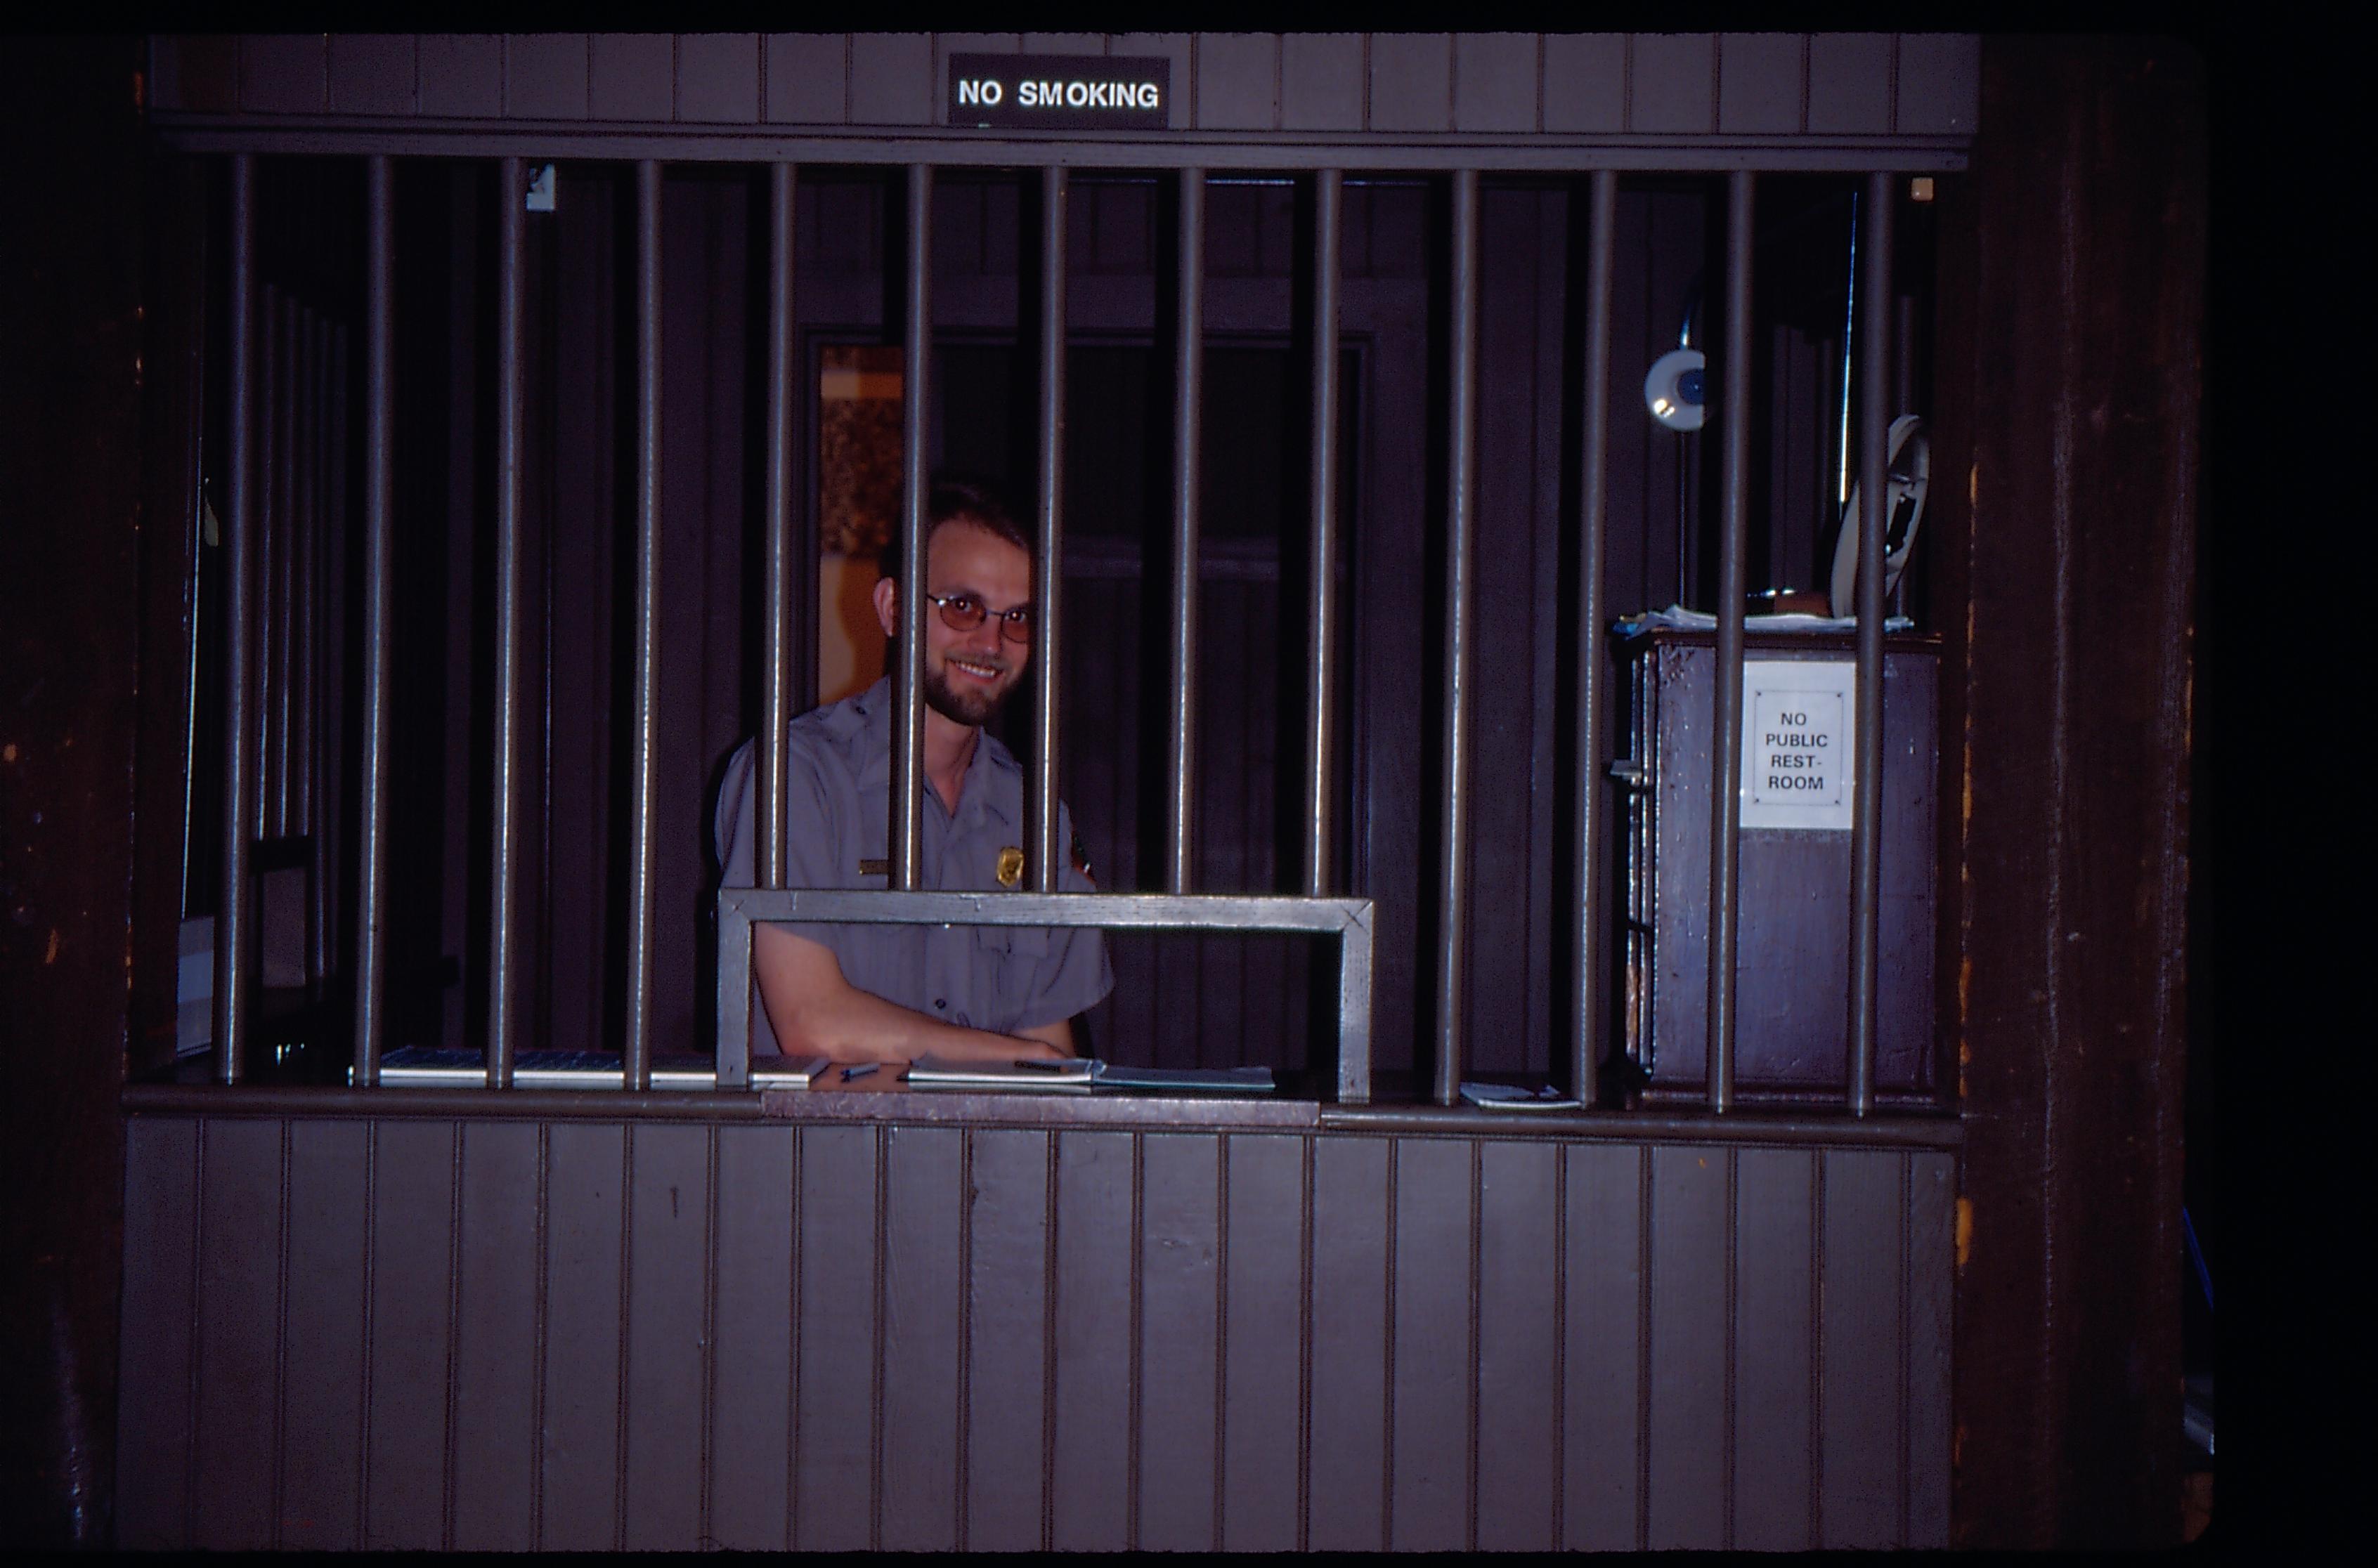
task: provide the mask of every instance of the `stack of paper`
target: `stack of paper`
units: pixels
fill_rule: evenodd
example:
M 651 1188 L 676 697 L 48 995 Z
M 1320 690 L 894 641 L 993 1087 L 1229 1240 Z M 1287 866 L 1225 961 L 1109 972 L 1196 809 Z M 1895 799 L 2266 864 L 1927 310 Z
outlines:
M 1465 1082 L 1460 1086 L 1460 1096 L 1478 1108 L 1501 1111 L 1529 1111 L 1580 1108 L 1578 1098 L 1564 1095 L 1548 1084 L 1531 1089 L 1515 1086 Z

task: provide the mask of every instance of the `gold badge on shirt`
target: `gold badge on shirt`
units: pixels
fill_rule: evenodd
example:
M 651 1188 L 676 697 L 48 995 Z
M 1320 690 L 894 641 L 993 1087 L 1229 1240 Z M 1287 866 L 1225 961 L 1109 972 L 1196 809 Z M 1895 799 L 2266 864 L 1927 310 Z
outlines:
M 1003 887 L 1013 889 L 1019 885 L 1025 867 L 1025 856 L 1021 847 L 1010 845 L 1000 849 L 996 865 L 996 879 Z

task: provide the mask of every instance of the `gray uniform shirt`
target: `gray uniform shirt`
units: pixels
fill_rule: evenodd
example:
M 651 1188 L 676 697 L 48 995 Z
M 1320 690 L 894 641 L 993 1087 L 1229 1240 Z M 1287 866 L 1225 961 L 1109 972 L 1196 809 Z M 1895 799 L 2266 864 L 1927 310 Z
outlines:
M 1057 1023 L 1090 1008 L 1111 989 L 1111 974 L 1099 931 L 1040 928 L 787 924 L 786 928 L 829 948 L 849 984 L 941 1022 L 1004 1033 Z M 877 866 L 887 860 L 893 692 L 887 676 L 861 694 L 803 714 L 788 729 L 787 886 L 799 889 L 883 889 L 889 880 Z M 1025 838 L 1022 768 L 1002 743 L 986 733 L 979 737 L 953 818 L 929 783 L 922 782 L 920 890 L 1001 892 L 997 870 L 1003 850 L 1020 849 Z M 747 741 L 733 757 L 721 786 L 714 827 L 724 887 L 754 887 L 758 825 L 756 744 Z M 754 984 L 751 1017 L 754 1057 L 779 1050 Z M 1063 892 L 1092 892 L 1095 884 L 1068 860 L 1060 880 Z M 1059 843 L 1072 844 L 1072 824 L 1060 804 Z

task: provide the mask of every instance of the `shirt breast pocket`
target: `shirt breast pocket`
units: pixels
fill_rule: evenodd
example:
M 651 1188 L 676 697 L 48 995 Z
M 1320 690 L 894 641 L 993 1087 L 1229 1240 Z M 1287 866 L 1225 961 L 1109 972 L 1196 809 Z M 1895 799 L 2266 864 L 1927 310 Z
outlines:
M 979 1020 L 996 1031 L 1008 1032 L 1019 1026 L 1033 998 L 1051 952 L 1052 932 L 1047 928 L 980 927 L 974 954 L 974 977 Z

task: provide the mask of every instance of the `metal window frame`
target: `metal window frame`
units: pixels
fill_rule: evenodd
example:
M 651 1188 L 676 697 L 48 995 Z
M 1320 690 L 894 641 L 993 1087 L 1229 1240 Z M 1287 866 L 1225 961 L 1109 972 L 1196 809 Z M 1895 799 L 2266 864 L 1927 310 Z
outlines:
M 1370 1102 L 1375 905 L 1368 898 L 1310 898 L 1282 895 L 1231 895 L 912 892 L 734 888 L 718 894 L 716 1083 L 721 1090 L 749 1085 L 752 928 L 769 922 L 1025 927 L 1183 931 L 1303 932 L 1340 938 L 1339 1034 L 1334 1075 L 1337 1103 L 1359 1105 Z

